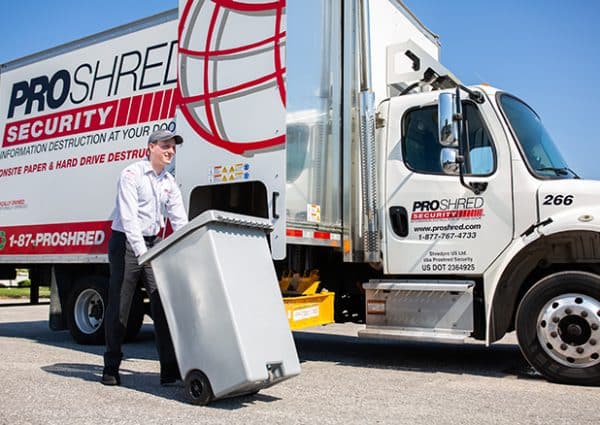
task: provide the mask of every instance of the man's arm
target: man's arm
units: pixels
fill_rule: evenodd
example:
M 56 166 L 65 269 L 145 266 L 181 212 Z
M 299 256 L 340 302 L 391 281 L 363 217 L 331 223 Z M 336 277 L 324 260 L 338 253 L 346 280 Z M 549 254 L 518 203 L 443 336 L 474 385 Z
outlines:
M 166 211 L 174 231 L 175 231 L 187 224 L 188 220 L 186 212 L 184 206 L 181 193 L 179 187 L 173 179 L 171 182 L 171 194 L 168 200 L 166 207 Z
M 139 256 L 148 251 L 144 241 L 138 217 L 138 197 L 136 175 L 134 171 L 125 169 L 120 176 L 117 192 L 118 206 L 119 204 L 118 212 L 127 238 L 136 256 Z

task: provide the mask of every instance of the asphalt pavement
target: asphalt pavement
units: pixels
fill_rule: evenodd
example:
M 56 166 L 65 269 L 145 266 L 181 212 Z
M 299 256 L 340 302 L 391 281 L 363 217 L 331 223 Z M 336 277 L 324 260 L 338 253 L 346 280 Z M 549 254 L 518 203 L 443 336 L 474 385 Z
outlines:
M 183 384 L 166 388 L 159 385 L 159 368 L 155 349 L 151 322 L 146 322 L 137 340 L 124 347 L 126 357 L 122 365 L 122 387 L 106 387 L 100 384 L 103 346 L 77 346 L 67 332 L 53 332 L 48 329 L 48 305 L 30 306 L 0 306 L 0 424 L 184 424 L 203 423 L 237 425 L 244 424 L 541 424 L 555 423 L 586 424 L 600 423 L 600 388 L 557 385 L 546 382 L 529 368 L 520 353 L 512 335 L 491 347 L 473 343 L 453 345 L 366 341 L 355 337 L 359 324 L 340 324 L 293 333 L 303 370 L 299 376 L 264 390 L 255 395 L 217 401 L 206 407 L 190 405 L 186 399 Z

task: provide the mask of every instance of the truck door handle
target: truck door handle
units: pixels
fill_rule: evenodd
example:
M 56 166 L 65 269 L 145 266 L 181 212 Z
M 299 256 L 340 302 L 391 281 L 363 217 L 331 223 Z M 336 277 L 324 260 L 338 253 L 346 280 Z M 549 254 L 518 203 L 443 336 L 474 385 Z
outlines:
M 280 217 L 278 213 L 277 212 L 277 199 L 279 196 L 280 195 L 279 192 L 275 191 L 274 191 L 272 195 L 272 216 L 274 219 L 278 219 Z
M 389 210 L 389 214 L 392 228 L 397 235 L 405 238 L 408 234 L 408 217 L 406 209 L 404 207 L 396 206 L 392 206 Z

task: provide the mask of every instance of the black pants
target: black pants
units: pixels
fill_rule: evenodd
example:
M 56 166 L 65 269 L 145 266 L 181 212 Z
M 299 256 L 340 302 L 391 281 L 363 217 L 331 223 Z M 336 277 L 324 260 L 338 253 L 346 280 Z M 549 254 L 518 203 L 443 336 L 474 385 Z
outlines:
M 108 301 L 105 320 L 106 350 L 104 357 L 105 372 L 112 374 L 117 374 L 122 357 L 122 347 L 133 296 L 140 278 L 141 277 L 150 300 L 151 311 L 154 323 L 156 345 L 160 362 L 161 378 L 174 378 L 179 377 L 179 373 L 176 358 L 165 315 L 157 289 L 153 272 L 150 265 L 140 266 L 134 253 L 123 232 L 113 231 L 109 243 L 109 251 L 110 275 Z M 151 243 L 147 242 L 147 245 L 152 245 L 158 241 Z

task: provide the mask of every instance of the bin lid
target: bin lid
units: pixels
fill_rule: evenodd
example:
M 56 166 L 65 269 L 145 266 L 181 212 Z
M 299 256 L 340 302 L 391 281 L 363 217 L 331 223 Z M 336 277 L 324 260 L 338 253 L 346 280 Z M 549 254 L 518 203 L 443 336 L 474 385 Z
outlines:
M 262 230 L 267 233 L 273 230 L 273 226 L 268 219 L 252 216 L 233 213 L 219 210 L 207 210 L 173 233 L 167 238 L 156 245 L 140 256 L 138 260 L 139 265 L 150 261 L 188 234 L 211 223 L 217 222 L 236 226 Z

